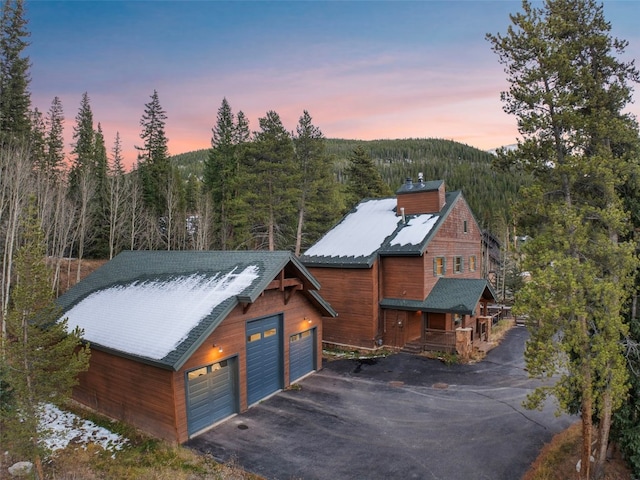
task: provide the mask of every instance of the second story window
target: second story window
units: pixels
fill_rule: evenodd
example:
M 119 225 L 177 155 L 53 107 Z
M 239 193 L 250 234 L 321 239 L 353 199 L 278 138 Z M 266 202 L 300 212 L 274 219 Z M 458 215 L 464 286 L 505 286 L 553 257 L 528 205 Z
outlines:
M 463 223 L 463 231 L 465 234 L 469 231 L 468 230 L 467 220 L 464 220 Z
M 437 276 L 441 276 L 445 275 L 446 271 L 446 261 L 444 257 L 435 257 L 434 260 L 434 275 Z
M 463 258 L 459 256 L 455 257 L 454 258 L 454 263 L 453 272 L 456 273 L 462 273 L 463 271 Z
M 469 271 L 474 272 L 476 269 L 476 256 L 470 256 L 469 259 Z

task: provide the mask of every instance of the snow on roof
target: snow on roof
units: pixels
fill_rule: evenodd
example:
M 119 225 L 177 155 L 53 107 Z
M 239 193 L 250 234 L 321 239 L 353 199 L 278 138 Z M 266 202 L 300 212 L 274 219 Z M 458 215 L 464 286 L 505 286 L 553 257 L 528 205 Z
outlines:
M 408 244 L 417 245 L 422 242 L 440 217 L 432 214 L 422 214 L 410 219 L 407 223 L 397 234 L 390 243 L 392 246 L 397 245 L 403 246 Z
M 305 253 L 306 256 L 349 257 L 369 256 L 381 247 L 385 239 L 396 230 L 399 219 L 393 210 L 396 205 L 396 198 L 386 198 L 388 199 L 372 200 L 363 202 L 358 205 L 355 211 L 347 215 L 341 223 L 331 230 Z
M 66 313 L 69 329 L 80 328 L 84 330 L 83 339 L 115 350 L 156 360 L 162 359 L 177 347 L 188 335 L 213 309 L 224 301 L 243 292 L 258 276 L 259 270 L 257 266 L 249 266 L 239 273 L 235 273 L 235 269 L 225 274 L 216 273 L 213 277 L 196 274 L 165 280 L 137 282 L 124 286 L 115 286 L 95 292 L 84 299 Z

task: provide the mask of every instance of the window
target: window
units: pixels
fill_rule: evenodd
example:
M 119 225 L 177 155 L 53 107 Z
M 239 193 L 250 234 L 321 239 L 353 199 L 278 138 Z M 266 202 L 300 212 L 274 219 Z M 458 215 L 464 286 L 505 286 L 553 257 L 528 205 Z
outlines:
M 453 268 L 454 273 L 462 273 L 463 271 L 463 258 L 459 256 L 455 257 L 454 258 L 454 270 Z
M 469 271 L 474 272 L 476 269 L 476 256 L 470 256 L 469 259 Z
M 435 257 L 434 260 L 434 275 L 436 276 L 440 276 L 445 275 L 446 271 L 446 261 L 444 257 Z
M 463 232 L 466 233 L 468 232 L 467 220 L 464 220 L 463 223 Z
M 307 337 L 311 335 L 311 330 L 309 330 L 296 334 L 290 336 L 290 343 L 293 343 Z
M 276 328 L 272 328 L 264 331 L 264 338 L 267 338 L 277 334 Z
M 255 333 L 249 336 L 248 336 L 247 340 L 249 343 L 257 341 L 259 341 L 262 337 L 261 333 Z

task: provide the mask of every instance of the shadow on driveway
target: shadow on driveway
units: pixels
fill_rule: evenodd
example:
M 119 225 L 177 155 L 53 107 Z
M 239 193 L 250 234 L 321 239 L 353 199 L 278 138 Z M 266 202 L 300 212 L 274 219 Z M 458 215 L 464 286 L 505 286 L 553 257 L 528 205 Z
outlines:
M 509 332 L 499 347 L 492 350 L 482 362 L 472 365 L 446 365 L 439 361 L 405 354 L 398 354 L 375 360 L 342 360 L 326 363 L 324 369 L 300 382 L 300 389 L 283 391 L 188 442 L 187 446 L 223 462 L 234 461 L 246 470 L 271 480 L 312 479 L 468 479 L 513 480 L 521 478 L 544 444 L 576 419 L 567 416 L 555 417 L 552 404 L 541 411 L 528 411 L 521 405 L 526 396 L 538 383 L 528 379 L 524 370 L 523 351 L 527 333 L 524 327 L 516 327 Z

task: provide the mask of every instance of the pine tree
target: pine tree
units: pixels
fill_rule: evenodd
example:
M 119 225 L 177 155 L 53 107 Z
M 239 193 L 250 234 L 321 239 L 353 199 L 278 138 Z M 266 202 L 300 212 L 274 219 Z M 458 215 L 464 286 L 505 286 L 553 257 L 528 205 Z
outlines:
M 81 330 L 68 331 L 66 320 L 59 321 L 61 313 L 54 301 L 50 281 L 50 273 L 45 263 L 45 247 L 33 199 L 28 214 L 25 218 L 23 242 L 16 259 L 17 282 L 12 294 L 12 306 L 7 317 L 7 336 L 4 345 L 3 357 L 7 368 L 4 372 L 4 380 L 9 389 L 10 402 L 0 408 L 0 421 L 2 425 L 2 445 L 13 453 L 27 455 L 37 467 L 39 478 L 44 478 L 41 462 L 43 447 L 40 441 L 39 418 L 45 403 L 61 404 L 70 397 L 72 387 L 77 384 L 77 375 L 88 368 L 89 354 L 88 347 L 81 347 Z
M 338 218 L 341 212 L 338 187 L 333 174 L 333 163 L 326 153 L 325 144 L 325 139 L 320 129 L 312 124 L 312 119 L 309 113 L 305 110 L 299 120 L 294 141 L 297 166 L 300 172 L 300 197 L 298 203 L 298 220 L 296 238 L 295 254 L 299 256 L 303 247 L 313 244 Z
M 249 213 L 249 225 L 254 248 L 281 249 L 291 249 L 294 244 L 294 238 L 297 203 L 299 196 L 299 172 L 294 162 L 295 155 L 292 138 L 283 125 L 278 114 L 270 110 L 265 117 L 259 119 L 261 130 L 256 133 L 253 141 L 244 152 L 240 186 L 237 197 L 244 205 L 237 210 Z
M 47 129 L 45 141 L 45 156 L 44 167 L 47 172 L 54 177 L 58 177 L 61 173 L 64 167 L 64 139 L 63 135 L 64 125 L 64 118 L 63 107 L 60 99 L 56 96 L 52 101 L 51 106 L 46 116 L 45 124 Z
M 127 193 L 125 190 L 125 172 L 123 164 L 122 147 L 119 133 L 117 131 L 112 151 L 112 160 L 109 166 L 108 183 L 108 201 L 107 208 L 108 212 L 109 236 L 109 259 L 119 252 L 126 239 L 126 232 L 125 201 L 127 197 Z
M 28 56 L 24 55 L 24 51 L 29 44 L 26 39 L 30 35 L 26 28 L 28 22 L 25 18 L 24 5 L 23 0 L 4 0 L 0 22 L 0 142 L 16 140 L 27 140 L 30 132 L 30 93 L 28 89 L 30 81 L 29 70 L 30 65 Z
M 171 173 L 166 134 L 165 133 L 166 112 L 162 109 L 157 91 L 155 89 L 151 97 L 151 101 L 145 104 L 145 109 L 140 121 L 140 125 L 143 129 L 139 137 L 143 140 L 143 146 L 135 148 L 139 150 L 138 163 L 138 168 L 145 205 L 159 216 L 166 212 L 166 189 L 170 179 Z
M 98 258 L 105 258 L 109 253 L 108 210 L 109 197 L 107 171 L 108 173 L 108 161 L 106 147 L 101 125 L 99 122 L 94 135 L 94 145 L 93 162 L 90 169 L 90 173 L 95 187 L 95 194 L 93 197 L 90 208 L 92 219 L 91 243 L 90 248 L 87 253 L 87 257 Z
M 347 206 L 352 206 L 365 198 L 376 198 L 388 196 L 392 194 L 391 190 L 381 177 L 371 157 L 360 144 L 353 151 L 349 159 L 349 164 L 345 172 L 347 178 L 346 185 Z
M 90 104 L 90 100 L 87 92 L 84 92 L 81 99 L 80 107 L 75 119 L 76 123 L 73 129 L 73 141 L 71 154 L 75 156 L 69 175 L 70 191 L 73 197 L 78 195 L 77 191 L 79 187 L 80 178 L 83 172 L 88 171 L 94 163 L 95 143 L 95 136 L 93 116 Z
M 580 478 L 591 479 L 592 429 L 597 426 L 594 477 L 600 477 L 606 456 L 612 412 L 620 406 L 628 389 L 626 368 L 621 342 L 628 328 L 623 316 L 623 309 L 637 264 L 632 243 L 620 240 L 629 230 L 628 218 L 619 192 L 636 165 L 629 161 L 629 146 L 638 140 L 636 121 L 621 111 L 631 98 L 629 83 L 639 80 L 634 64 L 621 62 L 616 56 L 623 53 L 627 43 L 610 37 L 611 26 L 604 18 L 602 6 L 591 0 L 550 0 L 541 8 L 535 8 L 528 2 L 523 2 L 523 12 L 511 16 L 512 23 L 506 35 L 487 35 L 507 74 L 511 89 L 502 94 L 506 112 L 516 115 L 523 140 L 514 152 L 502 152 L 499 164 L 505 166 L 522 168 L 533 173 L 536 183 L 522 192 L 521 219 L 525 218 L 535 237 L 525 245 L 525 268 L 533 276 L 516 298 L 516 311 L 528 314 L 533 323 L 525 354 L 528 371 L 533 376 L 561 375 L 558 383 L 537 388 L 529 398 L 526 406 L 539 407 L 548 395 L 554 395 L 563 411 L 580 414 L 583 428 L 583 445 Z
M 206 190 L 210 193 L 216 213 L 214 223 L 216 227 L 216 236 L 221 249 L 226 251 L 233 232 L 228 212 L 233 194 L 233 184 L 236 180 L 235 176 L 238 172 L 237 141 L 237 133 L 232 110 L 227 100 L 224 98 L 218 111 L 216 124 L 212 129 L 211 147 L 204 165 L 204 183 Z

